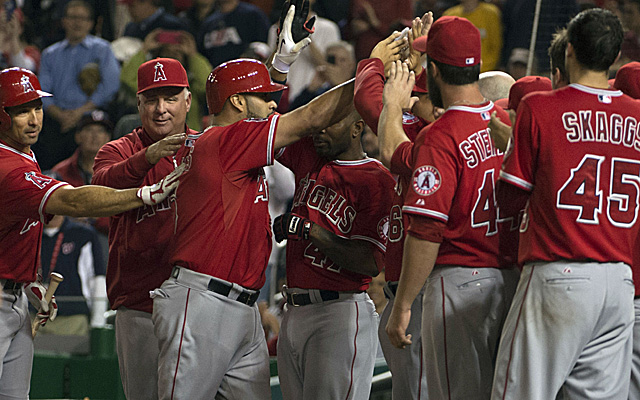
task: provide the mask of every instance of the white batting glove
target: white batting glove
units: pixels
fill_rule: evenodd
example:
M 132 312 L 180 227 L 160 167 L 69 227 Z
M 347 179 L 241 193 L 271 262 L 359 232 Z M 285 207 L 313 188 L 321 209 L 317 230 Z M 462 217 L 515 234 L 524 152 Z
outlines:
M 137 196 L 139 198 L 147 205 L 154 205 L 164 201 L 179 184 L 179 178 L 186 168 L 187 163 L 183 163 L 157 183 L 152 185 L 142 187 L 138 189 Z
M 45 325 L 48 320 L 52 321 L 56 319 L 58 308 L 54 295 L 52 298 L 50 303 L 45 302 L 45 298 L 46 288 L 41 281 L 36 281 L 29 284 L 25 287 L 25 292 L 29 301 L 38 312 L 36 316 L 40 325 Z
M 291 29 L 295 12 L 295 6 L 291 5 L 285 18 L 283 28 L 279 35 L 277 45 L 277 52 L 275 55 L 272 66 L 279 72 L 285 74 L 289 72 L 289 68 L 297 58 L 303 49 L 311 43 L 311 38 L 307 37 L 295 43 L 292 36 Z

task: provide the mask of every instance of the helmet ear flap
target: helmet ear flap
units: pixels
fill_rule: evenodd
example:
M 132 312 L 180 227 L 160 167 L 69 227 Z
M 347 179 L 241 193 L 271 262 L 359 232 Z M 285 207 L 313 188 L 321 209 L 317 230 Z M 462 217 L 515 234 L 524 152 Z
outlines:
M 9 114 L 6 111 L 4 107 L 0 107 L 0 131 L 4 131 L 8 130 L 11 126 L 11 118 Z

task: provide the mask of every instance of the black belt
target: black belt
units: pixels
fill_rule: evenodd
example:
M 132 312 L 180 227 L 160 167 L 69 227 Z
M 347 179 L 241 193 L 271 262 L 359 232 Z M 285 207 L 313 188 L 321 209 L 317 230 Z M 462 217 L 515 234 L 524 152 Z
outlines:
M 388 282 L 387 286 L 388 286 L 390 291 L 393 293 L 394 297 L 395 297 L 397 291 L 398 283 L 399 282 Z M 389 299 L 390 299 L 389 295 L 385 292 L 384 293 L 386 298 Z
M 287 303 L 295 307 L 307 305 L 312 303 L 310 294 L 306 293 L 286 293 Z M 339 299 L 339 292 L 335 291 L 319 290 L 320 298 L 321 296 L 322 301 L 329 301 Z
M 208 284 L 208 290 L 217 293 L 226 297 L 228 297 L 231 291 L 232 286 L 218 280 L 211 279 Z M 257 300 L 260 292 L 259 290 L 252 293 L 247 292 L 249 291 L 243 291 L 235 300 L 241 303 L 249 306 L 253 306 Z
M 2 290 L 8 292 L 13 292 L 20 291 L 23 287 L 23 283 L 7 279 L 8 280 L 0 279 L 0 283 L 2 286 Z

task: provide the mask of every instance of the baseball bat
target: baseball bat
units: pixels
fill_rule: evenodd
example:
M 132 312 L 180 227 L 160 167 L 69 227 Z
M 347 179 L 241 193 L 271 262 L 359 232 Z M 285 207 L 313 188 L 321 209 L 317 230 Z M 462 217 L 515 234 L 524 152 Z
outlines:
M 62 275 L 56 272 L 52 272 L 50 275 L 50 280 L 49 285 L 45 294 L 45 300 L 48 304 L 50 302 L 58 286 L 64 279 Z M 32 337 L 36 338 L 35 337 L 40 326 L 36 317 L 32 323 Z

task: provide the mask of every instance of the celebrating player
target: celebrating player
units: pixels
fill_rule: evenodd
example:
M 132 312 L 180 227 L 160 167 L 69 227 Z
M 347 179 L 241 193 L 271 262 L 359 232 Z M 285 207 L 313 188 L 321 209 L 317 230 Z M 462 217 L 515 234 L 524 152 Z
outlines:
M 223 63 L 212 71 L 207 82 L 207 104 L 212 115 L 212 126 L 201 134 L 194 146 L 178 153 L 175 158 L 189 168 L 177 197 L 176 234 L 169 246 L 170 262 L 174 266 L 171 277 L 154 294 L 153 323 L 160 347 L 159 370 L 159 398 L 201 399 L 216 396 L 232 399 L 270 399 L 268 353 L 256 300 L 263 283 L 271 246 L 271 231 L 267 204 L 269 196 L 262 167 L 272 164 L 278 150 L 343 119 L 349 113 L 353 95 L 353 81 L 343 84 L 320 96 L 307 105 L 282 116 L 274 113 L 277 104 L 268 96 L 283 89 L 284 85 L 272 82 L 266 67 L 258 61 L 241 59 Z M 273 77 L 281 81 L 291 64 L 311 38 L 302 38 L 295 44 L 291 26 L 296 7 L 292 6 L 287 15 L 272 69 Z
M 637 222 L 640 169 L 637 129 L 640 107 L 636 101 L 616 90 L 608 90 L 607 72 L 620 51 L 623 35 L 621 23 L 613 13 L 602 9 L 590 9 L 579 14 L 570 21 L 567 32 L 566 67 L 571 85 L 551 92 L 530 94 L 521 101 L 513 134 L 513 149 L 505 160 L 500 176 L 498 199 L 501 208 L 528 203 L 520 235 L 519 260 L 524 266 L 512 307 L 505 323 L 498 354 L 492 394 L 492 399 L 554 399 L 559 391 L 568 399 L 627 399 L 631 361 L 634 289 L 630 264 L 639 226 Z
M 442 17 L 433 24 L 427 37 L 417 38 L 413 46 L 427 52 L 429 94 L 435 106 L 447 109 L 440 118 L 421 131 L 414 144 L 405 136 L 401 126 L 402 111 L 410 105 L 410 91 L 414 84 L 414 78 L 406 65 L 398 62 L 392 67 L 383 95 L 384 104 L 379 131 L 382 152 L 396 149 L 391 158 L 391 172 L 411 176 L 404 199 L 403 212 L 408 218 L 401 275 L 394 304 L 386 329 L 392 344 L 401 349 L 413 343 L 406 331 L 412 314 L 412 303 L 425 283 L 422 318 L 422 341 L 429 398 L 486 398 L 490 393 L 494 359 L 503 319 L 510 304 L 518 274 L 509 264 L 501 265 L 498 258 L 499 229 L 511 229 L 511 220 L 504 224 L 494 201 L 494 186 L 502 160 L 502 153 L 492 146 L 486 126 L 491 111 L 495 109 L 504 121 L 509 121 L 506 113 L 482 97 L 477 83 L 480 63 L 480 33 L 467 19 L 455 17 Z
M 385 296 L 390 299 L 381 316 L 378 334 L 380 343 L 388 366 L 392 374 L 392 395 L 394 399 L 427 399 L 426 371 L 422 363 L 421 323 L 422 309 L 422 290 L 416 297 L 412 306 L 412 317 L 406 332 L 412 335 L 414 344 L 408 351 L 398 349 L 392 345 L 384 329 L 392 309 L 401 269 L 406 217 L 402 215 L 403 196 L 406 189 L 410 187 L 410 175 L 400 175 L 397 179 L 397 183 L 391 195 L 393 203 L 390 213 L 387 249 L 385 257 Z M 400 50 L 405 43 L 401 40 L 396 40 L 400 35 L 396 33 L 378 43 L 372 51 L 370 58 L 360 61 L 356 74 L 354 104 L 374 133 L 377 133 L 380 114 L 383 107 L 382 98 L 385 76 L 385 70 L 389 69 L 394 60 L 398 60 Z M 412 47 L 410 53 L 414 70 L 418 75 L 412 95 L 419 97 L 409 112 L 404 112 L 402 116 L 402 127 L 407 137 L 413 141 L 421 130 L 433 119 L 433 106 L 427 94 L 426 72 L 420 63 L 421 53 Z M 411 44 L 413 39 L 427 34 L 433 21 L 431 13 L 426 13 L 422 19 L 416 18 L 413 22 L 412 30 L 409 37 Z M 388 165 L 391 154 L 386 150 L 381 156 L 382 161 Z
M 278 160 L 295 172 L 296 189 L 291 212 L 274 219 L 273 229 L 277 242 L 288 239 L 286 258 L 288 287 L 284 291 L 287 301 L 278 343 L 278 370 L 284 399 L 363 399 L 369 397 L 376 353 L 378 320 L 374 304 L 365 291 L 374 276 L 382 269 L 388 225 L 388 218 L 394 181 L 388 171 L 376 160 L 365 157 L 360 139 L 365 124 L 354 109 L 345 119 L 285 148 Z
M 51 95 L 43 91 L 37 78 L 31 71 L 18 68 L 0 70 L 0 177 L 3 193 L 0 199 L 0 341 L 0 398 L 28 399 L 33 353 L 33 342 L 29 317 L 27 298 L 39 312 L 37 317 L 42 324 L 55 318 L 57 306 L 54 299 L 50 304 L 44 300 L 45 288 L 37 278 L 43 225 L 56 214 L 73 216 L 94 217 L 108 216 L 146 205 L 161 203 L 178 183 L 178 179 L 184 167 L 180 167 L 156 184 L 135 189 L 118 190 L 89 185 L 76 188 L 42 174 L 30 147 L 37 141 L 43 122 L 42 98 Z
M 171 267 L 165 256 L 167 244 L 172 235 L 175 204 L 172 198 L 168 198 L 164 202 L 124 213 L 110 218 L 109 257 L 107 272 L 107 293 L 112 308 L 116 310 L 116 345 L 123 388 L 127 398 L 157 399 L 157 372 L 158 344 L 154 334 L 151 316 L 153 304 L 148 292 L 158 287 L 170 276 Z M 198 133 L 186 127 L 186 117 L 191 105 L 191 95 L 186 71 L 179 61 L 166 58 L 157 58 L 142 64 L 138 69 L 138 109 L 143 125 L 126 136 L 104 145 L 96 156 L 92 183 L 117 188 L 139 185 L 154 181 L 173 170 L 175 164 L 171 157 L 184 145 L 186 137 L 185 132 L 191 135 Z

